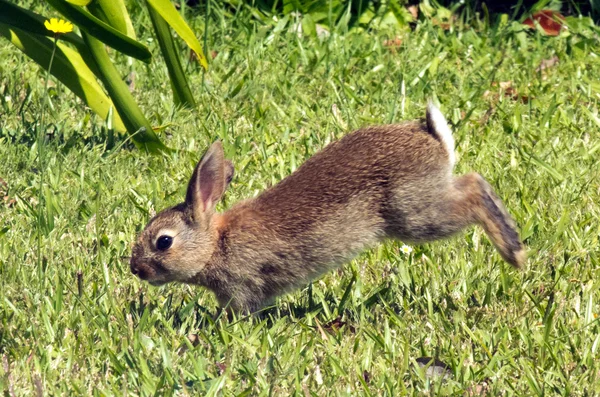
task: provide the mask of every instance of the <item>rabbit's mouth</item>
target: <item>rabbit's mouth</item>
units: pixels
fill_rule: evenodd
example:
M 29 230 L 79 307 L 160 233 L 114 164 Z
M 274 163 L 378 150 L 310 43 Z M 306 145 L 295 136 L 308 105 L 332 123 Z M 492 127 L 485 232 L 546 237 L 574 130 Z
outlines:
M 132 266 L 131 270 L 133 274 L 137 276 L 140 279 L 146 281 L 150 284 L 154 286 L 161 286 L 169 282 L 166 280 L 162 280 L 155 270 L 146 266 Z

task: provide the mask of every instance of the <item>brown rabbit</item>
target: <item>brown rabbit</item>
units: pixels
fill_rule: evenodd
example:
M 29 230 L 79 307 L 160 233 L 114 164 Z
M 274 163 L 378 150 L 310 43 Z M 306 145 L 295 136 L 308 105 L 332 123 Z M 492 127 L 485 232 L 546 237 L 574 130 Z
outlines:
M 473 224 L 481 225 L 505 261 L 518 268 L 525 262 L 525 251 L 510 216 L 488 182 L 478 174 L 472 173 L 459 177 L 451 175 L 455 160 L 453 137 L 444 117 L 431 103 L 427 108 L 426 123 L 412 122 L 361 129 L 328 146 L 304 163 L 297 171 L 257 197 L 241 202 L 220 215 L 214 211 L 233 175 L 233 167 L 224 157 L 221 142 L 215 142 L 196 166 L 188 186 L 185 202 L 163 211 L 153 218 L 139 237 L 134 247 L 130 264 L 132 273 L 156 286 L 175 281 L 205 286 L 215 293 L 221 305 L 244 311 L 254 311 L 284 292 L 307 283 L 350 259 L 365 249 L 385 239 L 398 239 L 409 242 L 420 243 L 448 237 Z

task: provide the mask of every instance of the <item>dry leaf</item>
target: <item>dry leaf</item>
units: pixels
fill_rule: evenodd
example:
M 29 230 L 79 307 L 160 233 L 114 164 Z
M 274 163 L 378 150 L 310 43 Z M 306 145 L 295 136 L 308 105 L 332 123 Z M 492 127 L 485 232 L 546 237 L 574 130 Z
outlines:
M 536 68 L 536 72 L 544 71 L 544 70 L 552 67 L 559 63 L 559 59 L 557 56 L 553 56 L 553 57 L 549 59 L 545 59 L 541 61 L 539 66 Z
M 215 363 L 219 377 L 221 375 L 226 371 L 227 367 L 224 363 L 218 362 Z
M 0 178 L 0 197 L 2 197 L 2 202 L 8 207 L 10 207 L 16 203 L 16 199 L 8 197 L 8 185 L 4 179 Z
M 317 328 L 319 331 L 323 340 L 328 340 L 328 338 L 327 334 L 323 329 L 320 324 L 318 320 L 315 317 L 315 321 Z
M 523 24 L 532 28 L 535 28 L 535 22 L 539 23 L 541 27 L 546 34 L 551 36 L 555 36 L 559 35 L 562 28 L 565 27 L 564 21 L 565 19 L 563 15 L 556 11 L 548 10 L 543 10 L 533 14 L 532 17 L 526 19 Z
M 452 26 L 453 23 L 457 20 L 457 16 L 455 15 L 451 15 L 450 19 L 445 19 L 441 20 L 437 18 L 432 18 L 431 23 L 435 26 L 439 26 L 444 30 L 449 30 Z
M 432 19 L 432 24 L 435 26 L 439 26 L 444 30 L 448 30 L 451 28 L 451 24 L 448 22 L 442 22 L 439 20 L 435 18 Z
M 488 382 L 484 381 L 482 383 L 471 386 L 467 388 L 465 392 L 465 396 L 471 397 L 478 396 L 487 396 L 490 390 Z
M 529 96 L 523 94 L 519 94 L 517 90 L 512 86 L 512 81 L 507 81 L 503 82 L 492 82 L 491 87 L 498 87 L 504 91 L 504 96 L 509 97 L 514 100 L 520 101 L 524 103 L 528 103 L 530 99 Z M 488 90 L 486 90 L 483 95 L 484 98 L 489 98 L 497 100 L 499 95 Z
M 355 329 L 352 325 L 348 325 L 347 322 L 343 321 L 341 316 L 338 316 L 337 318 L 323 325 L 323 329 L 331 333 L 333 333 L 344 326 L 347 326 L 347 328 L 351 333 L 355 333 Z
M 393 51 L 401 47 L 402 43 L 403 43 L 402 39 L 398 36 L 394 37 L 396 38 L 384 40 L 383 45 L 385 47 Z

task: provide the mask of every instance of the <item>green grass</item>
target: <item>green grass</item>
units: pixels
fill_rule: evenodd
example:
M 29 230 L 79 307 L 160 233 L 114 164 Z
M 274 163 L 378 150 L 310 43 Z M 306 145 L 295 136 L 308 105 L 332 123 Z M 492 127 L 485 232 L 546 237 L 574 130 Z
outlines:
M 280 21 L 257 23 L 246 11 L 232 18 L 217 9 L 210 23 L 209 49 L 218 53 L 205 77 L 197 66 L 186 65 L 199 108 L 193 111 L 174 109 L 164 65 L 154 61 L 149 67 L 117 57 L 123 75 L 136 71 L 135 96 L 154 125 L 168 126 L 159 134 L 175 153 L 152 157 L 132 148 L 124 137 L 111 138 L 102 121 L 87 110 L 64 87 L 50 87 L 51 105 L 47 115 L 43 192 L 39 192 L 39 165 L 35 129 L 43 102 L 43 73 L 4 40 L 0 41 L 0 172 L 15 205 L 0 204 L 0 390 L 6 395 L 392 395 L 410 394 L 463 395 L 482 389 L 489 395 L 595 395 L 600 393 L 600 274 L 598 250 L 600 205 L 598 101 L 600 97 L 598 42 L 590 30 L 555 38 L 493 27 L 477 33 L 469 29 L 445 31 L 424 21 L 403 37 L 403 48 L 393 51 L 383 45 L 389 33 L 347 32 L 342 25 L 328 39 L 300 38 Z M 357 127 L 420 118 L 428 97 L 436 97 L 454 127 L 458 155 L 457 174 L 475 170 L 490 180 L 516 219 L 529 250 L 528 267 L 520 273 L 504 264 L 480 229 L 470 229 L 450 240 L 416 247 L 410 256 L 399 252 L 400 242 L 381 245 L 301 290 L 282 297 L 264 315 L 230 320 L 219 315 L 214 297 L 204 289 L 176 284 L 154 289 L 130 274 L 126 258 L 136 235 L 154 212 L 181 201 L 194 164 L 213 139 L 220 138 L 237 171 L 221 210 L 276 183 L 322 147 Z M 450 366 L 446 378 L 427 378 L 414 361 L 421 356 L 435 356 Z M 509 82 L 528 102 L 506 96 L 493 82 Z M 150 20 L 140 14 L 136 28 L 142 41 L 148 36 Z M 544 71 L 536 71 L 542 60 L 557 56 L 560 62 Z M 190 22 L 198 33 L 203 30 L 204 21 L 200 14 Z M 40 261 L 37 255 L 37 236 L 42 241 Z

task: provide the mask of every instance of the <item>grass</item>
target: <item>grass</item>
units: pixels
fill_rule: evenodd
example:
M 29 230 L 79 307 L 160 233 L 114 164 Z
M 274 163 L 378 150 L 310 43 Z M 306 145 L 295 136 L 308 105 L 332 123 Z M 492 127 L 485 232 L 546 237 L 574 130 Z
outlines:
M 246 10 L 232 17 L 216 8 L 210 21 L 209 50 L 217 53 L 206 76 L 193 64 L 186 65 L 199 107 L 193 111 L 174 109 L 165 69 L 159 61 L 147 67 L 116 57 L 123 73 L 136 71 L 135 96 L 154 125 L 166 126 L 160 135 L 175 153 L 152 157 L 134 149 L 124 137 L 113 137 L 103 123 L 62 87 L 51 85 L 43 173 L 39 168 L 35 130 L 44 100 L 43 81 L 39 69 L 3 40 L 0 45 L 0 177 L 7 182 L 5 202 L 0 205 L 0 390 L 6 395 L 423 395 L 595 395 L 600 393 L 600 274 L 598 250 L 600 231 L 599 128 L 598 40 L 587 27 L 566 37 L 549 37 L 508 27 L 491 26 L 479 32 L 466 28 L 447 31 L 423 21 L 412 32 L 402 34 L 402 48 L 390 49 L 383 44 L 392 32 L 347 32 L 342 23 L 328 38 L 299 37 L 285 20 L 257 23 Z M 282 297 L 263 316 L 229 319 L 219 316 L 215 298 L 205 290 L 180 284 L 154 288 L 131 276 L 126 258 L 132 241 L 154 212 L 181 201 L 193 166 L 211 141 L 219 137 L 236 167 L 236 175 L 221 210 L 278 182 L 323 146 L 357 127 L 420 118 L 428 97 L 436 97 L 454 127 L 458 155 L 457 174 L 477 170 L 492 183 L 516 219 L 529 250 L 528 268 L 519 273 L 503 263 L 480 229 L 471 229 L 450 240 L 416 247 L 409 255 L 400 252 L 401 242 L 379 246 L 304 289 Z M 415 361 L 422 356 L 434 356 L 448 365 L 447 377 L 427 377 Z M 143 41 L 151 25 L 147 17 L 140 14 L 135 26 Z M 201 14 L 189 19 L 197 32 L 205 26 Z M 539 71 L 540 62 L 555 57 L 558 63 Z M 37 236 L 43 241 L 38 264 Z M 39 192 L 39 178 L 44 174 L 44 188 Z

